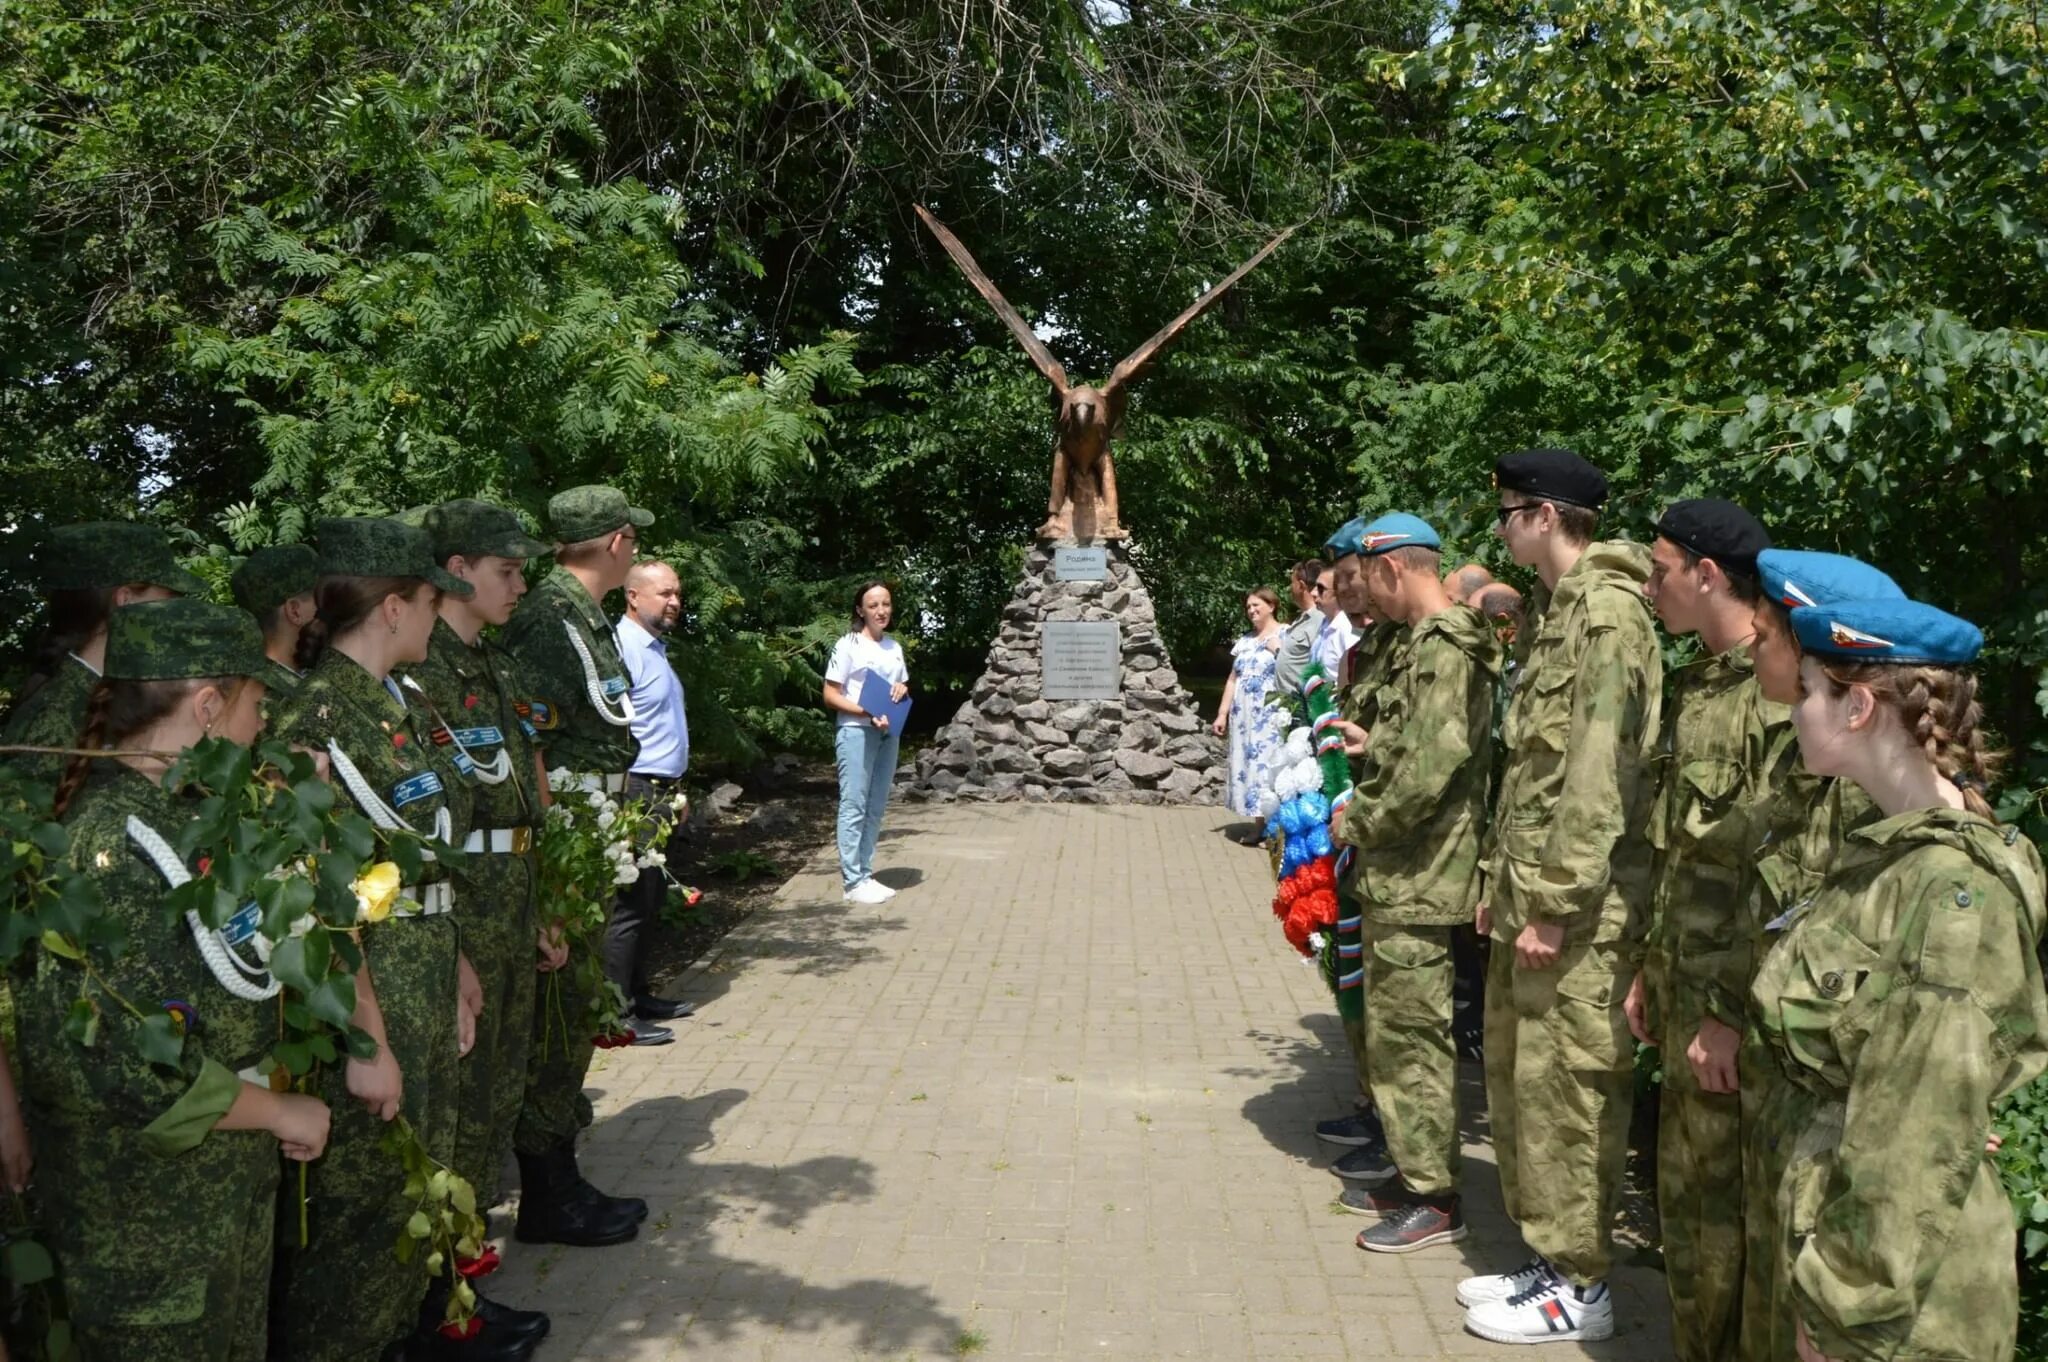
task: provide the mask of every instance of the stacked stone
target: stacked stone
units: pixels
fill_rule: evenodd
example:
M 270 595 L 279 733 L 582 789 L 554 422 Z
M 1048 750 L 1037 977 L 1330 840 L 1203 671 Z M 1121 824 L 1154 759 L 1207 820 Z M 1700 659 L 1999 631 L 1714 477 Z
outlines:
M 1057 581 L 1051 544 L 1033 546 L 983 673 L 952 720 L 920 756 L 910 793 L 937 800 L 953 799 L 1146 804 L 1221 802 L 1226 750 L 1195 714 L 1192 697 L 1181 685 L 1160 637 L 1152 601 L 1120 542 L 1108 546 L 1107 581 Z M 1116 621 L 1121 643 L 1121 696 L 1095 700 L 1048 700 L 1042 694 L 1041 626 L 1051 621 Z

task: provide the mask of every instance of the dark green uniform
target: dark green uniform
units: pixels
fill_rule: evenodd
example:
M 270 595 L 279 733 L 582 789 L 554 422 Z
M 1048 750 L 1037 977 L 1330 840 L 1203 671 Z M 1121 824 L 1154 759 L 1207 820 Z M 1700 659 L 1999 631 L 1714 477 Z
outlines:
M 579 776 L 612 777 L 616 788 L 637 754 L 637 743 L 620 709 L 630 685 L 610 624 L 579 579 L 557 565 L 521 603 L 502 632 L 502 647 L 532 699 L 532 717 L 550 769 L 565 767 Z M 591 1123 L 594 1114 L 582 1086 L 594 1051 L 590 1000 L 575 987 L 576 966 L 573 960 L 543 987 L 555 994 L 536 1010 L 527 1096 L 519 1118 L 514 1147 L 523 1154 L 543 1154 L 559 1148 Z M 549 1030 L 549 1017 L 566 1018 L 567 1037 L 560 1022 Z
M 63 748 L 74 746 L 92 693 L 100 676 L 74 655 L 67 655 L 47 680 L 10 711 L 0 739 L 4 744 Z M 66 757 L 20 754 L 7 758 L 25 776 L 54 791 L 66 768 Z
M 456 753 L 468 768 L 472 794 L 471 851 L 455 874 L 457 890 L 455 916 L 465 951 L 486 999 L 473 1048 L 462 1064 L 455 1169 L 475 1186 L 480 1205 L 493 1205 L 525 1092 L 536 995 L 536 859 L 532 839 L 541 819 L 530 730 L 517 711 L 505 665 L 490 645 L 471 646 L 443 620 L 435 625 L 426 662 L 407 667 L 406 675 L 423 689 L 430 708 L 434 740 L 445 757 Z
M 378 1146 L 386 1128 L 346 1091 L 344 1065 L 324 1071 L 319 1089 L 334 1114 L 327 1152 L 309 1170 L 310 1241 L 301 1251 L 294 1235 L 283 1236 L 280 1351 L 297 1362 L 374 1362 L 386 1346 L 411 1331 L 428 1284 L 420 1265 L 399 1263 L 392 1246 L 414 1205 L 403 1196 L 404 1174 L 398 1162 Z M 340 652 L 328 651 L 307 674 L 300 690 L 285 701 L 271 726 L 279 736 L 323 751 L 331 738 L 353 762 L 371 791 L 417 831 L 432 836 L 440 810 L 451 810 L 453 836 L 460 841 L 468 817 L 466 782 L 435 753 L 431 722 L 421 705 L 405 706 L 387 686 Z M 363 948 L 392 1050 L 404 1077 L 401 1111 L 436 1160 L 454 1160 L 458 1105 L 457 974 L 458 933 L 452 913 L 393 917 L 362 930 Z M 337 795 L 367 814 L 337 770 L 333 779 Z M 420 888 L 447 877 L 439 862 L 427 865 Z
M 67 811 L 72 863 L 96 882 L 109 914 L 128 934 L 121 957 L 92 961 L 108 986 L 146 1013 L 178 1004 L 190 1009 L 182 1059 L 175 1070 L 151 1064 L 136 1049 L 137 1020 L 117 1004 L 103 1002 L 97 1046 L 84 1051 L 65 1035 L 65 1016 L 82 987 L 79 965 L 41 951 L 30 980 L 17 986 L 16 1011 L 24 1106 L 33 1144 L 40 1233 L 58 1264 L 82 1356 L 91 1362 L 259 1362 L 265 1356 L 274 1210 L 279 1179 L 278 1142 L 269 1132 L 215 1129 L 277 1033 L 277 1003 L 239 999 L 214 981 L 183 919 L 165 914 L 166 879 L 129 837 L 125 821 L 135 815 L 167 837 L 191 817 L 185 802 L 123 764 L 99 760 Z

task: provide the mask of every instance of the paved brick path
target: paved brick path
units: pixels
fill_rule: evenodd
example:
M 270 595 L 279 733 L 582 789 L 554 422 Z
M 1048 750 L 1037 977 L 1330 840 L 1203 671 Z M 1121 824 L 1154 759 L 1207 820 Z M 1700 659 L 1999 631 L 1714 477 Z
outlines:
M 512 1248 L 494 1295 L 552 1311 L 556 1329 L 541 1358 L 805 1362 L 854 1358 L 1405 1358 L 1525 1355 L 1465 1336 L 1451 1292 L 1456 1277 L 1518 1261 L 1519 1243 L 1500 1215 L 1490 1152 L 1468 1145 L 1470 1239 L 1402 1258 L 1364 1255 L 1351 1244 L 1363 1221 L 1331 1207 L 1338 1185 L 1308 1127 L 1344 1107 L 1349 1065 L 1325 989 L 1286 947 L 1263 904 L 1271 891 L 1264 855 L 1224 840 L 1220 810 L 1010 805 L 938 808 L 895 809 L 879 861 L 901 896 L 878 909 L 845 906 L 823 853 L 678 988 L 704 1006 L 669 1048 L 602 1052 L 585 1168 L 606 1189 L 645 1195 L 654 1210 L 639 1242 L 604 1250 Z M 1662 1278 L 1632 1267 L 1617 1279 L 1620 1337 L 1584 1350 L 1552 1345 L 1538 1357 L 1664 1358 Z M 1468 1134 L 1483 1139 L 1484 1114 L 1468 1113 Z

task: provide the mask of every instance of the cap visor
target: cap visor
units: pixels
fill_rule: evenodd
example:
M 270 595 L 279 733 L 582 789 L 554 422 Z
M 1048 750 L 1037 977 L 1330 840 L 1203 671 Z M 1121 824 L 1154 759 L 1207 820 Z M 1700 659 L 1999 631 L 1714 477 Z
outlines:
M 628 517 L 632 524 L 639 528 L 646 528 L 654 523 L 655 518 L 652 512 L 644 508 L 633 506 L 628 506 Z
M 532 559 L 550 554 L 553 550 L 551 545 L 526 535 L 520 534 L 509 538 L 493 552 L 498 556 L 510 558 Z
M 465 599 L 474 595 L 474 588 L 468 583 L 457 578 L 438 567 L 430 567 L 425 574 L 425 580 L 446 594 Z
M 203 601 L 211 599 L 212 589 L 204 579 L 182 568 L 173 568 L 159 574 L 154 574 L 150 584 L 174 591 L 184 596 L 193 597 Z

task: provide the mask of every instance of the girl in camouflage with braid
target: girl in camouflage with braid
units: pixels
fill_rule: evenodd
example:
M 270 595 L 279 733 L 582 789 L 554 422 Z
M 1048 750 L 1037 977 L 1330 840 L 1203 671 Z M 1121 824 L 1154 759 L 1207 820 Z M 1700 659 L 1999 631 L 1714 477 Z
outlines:
M 74 865 L 95 882 L 107 911 L 126 933 L 126 950 L 107 960 L 91 948 L 92 984 L 82 986 L 82 966 L 43 949 L 16 1000 L 25 1095 L 40 1164 L 39 1220 L 64 1282 L 79 1350 L 86 1362 L 259 1362 L 266 1354 L 266 1321 L 280 1150 L 289 1160 L 317 1159 L 326 1143 L 330 1113 L 318 1098 L 274 1091 L 253 1069 L 274 1039 L 275 1006 L 260 983 L 213 973 L 196 932 L 163 907 L 171 875 L 148 833 L 167 834 L 190 818 L 190 797 L 161 788 L 165 758 L 128 755 L 72 761 L 58 797 Z M 250 743 L 260 728 L 266 664 L 256 627 L 240 612 L 187 599 L 134 605 L 115 614 L 106 644 L 103 678 L 91 694 L 80 746 L 173 754 L 210 735 Z M 174 1067 L 149 1062 L 136 1042 L 143 1021 L 114 997 L 147 1014 L 170 1012 L 183 1022 L 184 1041 Z M 99 1037 L 89 1051 L 71 1039 L 66 1021 L 83 992 L 97 1009 Z
M 1996 822 L 1984 795 L 1995 764 L 1983 749 L 1973 663 L 1983 638 L 1969 623 L 1912 600 L 1841 602 L 1792 610 L 1791 621 L 1803 654 L 1793 722 L 1807 771 L 1856 782 L 1876 804 L 1880 818 L 1846 834 L 1818 891 L 1786 910 L 1752 988 L 1752 1003 L 1777 1073 L 1751 1136 L 1776 1154 L 1775 1299 L 1789 1319 L 1791 1353 L 1803 1362 L 1869 1357 L 2011 1359 L 2017 1338 L 2016 1240 L 2011 1212 L 1986 1146 L 1993 1104 L 2048 1068 L 2048 1004 L 2036 951 L 2044 921 L 2044 868 L 2033 846 Z
M 428 861 L 400 911 L 363 931 L 356 1021 L 379 1045 L 374 1059 L 349 1061 L 321 1075 L 321 1089 L 335 1112 L 329 1154 L 311 1169 L 307 1185 L 309 1236 L 304 1247 L 288 1236 L 282 1247 L 276 1351 L 299 1362 L 377 1362 L 391 1346 L 420 1332 L 408 1355 L 432 1356 L 445 1279 L 431 1296 L 420 1265 L 400 1263 L 392 1248 L 413 1207 L 399 1161 L 379 1147 L 387 1122 L 403 1112 L 429 1153 L 444 1164 L 453 1158 L 458 1057 L 468 1049 L 478 1000 L 473 976 L 462 962 L 445 864 Z M 395 671 L 425 657 L 441 591 L 467 595 L 471 589 L 433 566 L 425 532 L 392 519 L 323 519 L 315 529 L 321 576 L 316 590 L 318 615 L 299 640 L 303 683 L 281 706 L 273 725 L 279 735 L 329 756 L 336 793 L 381 829 L 418 833 L 433 847 L 458 844 L 467 829 L 461 779 L 435 752 L 425 713 L 410 707 Z M 462 1356 L 497 1358 L 500 1353 L 482 1348 Z

